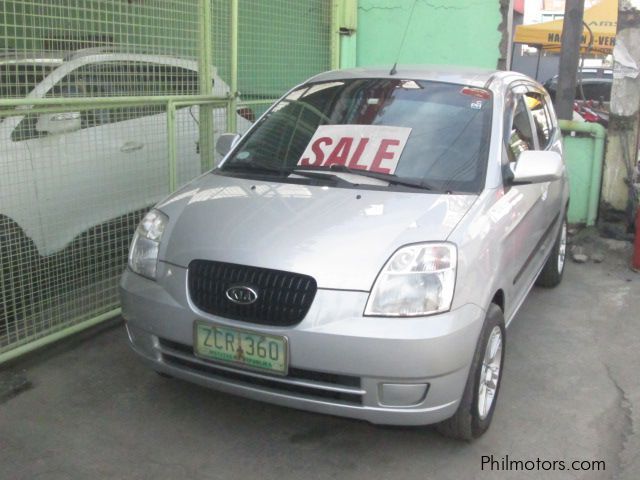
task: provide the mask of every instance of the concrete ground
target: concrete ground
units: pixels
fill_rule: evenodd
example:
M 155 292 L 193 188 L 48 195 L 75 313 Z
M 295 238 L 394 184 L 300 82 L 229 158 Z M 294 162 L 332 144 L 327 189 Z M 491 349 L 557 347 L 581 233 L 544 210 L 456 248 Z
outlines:
M 4 393 L 0 390 L 0 479 L 264 479 L 365 478 L 369 479 L 576 478 L 640 479 L 640 276 L 627 269 L 628 253 L 608 250 L 603 263 L 568 264 L 563 284 L 554 290 L 534 289 L 508 331 L 506 365 L 498 406 L 491 429 L 475 443 L 461 443 L 443 438 L 429 428 L 383 428 L 364 423 L 292 410 L 225 395 L 176 380 L 164 379 L 143 367 L 127 347 L 122 323 L 93 336 L 62 345 L 0 371 Z M 605 471 L 492 471 L 482 465 L 483 455 L 498 460 L 564 461 L 568 469 L 573 460 L 605 461 Z

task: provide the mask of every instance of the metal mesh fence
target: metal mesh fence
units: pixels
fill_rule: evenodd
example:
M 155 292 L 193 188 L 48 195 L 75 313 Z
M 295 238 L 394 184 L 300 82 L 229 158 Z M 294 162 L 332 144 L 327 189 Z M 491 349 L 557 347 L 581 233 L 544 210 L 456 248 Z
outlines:
M 332 1 L 326 0 L 280 0 L 269 2 L 254 0 L 80 0 L 2 0 L 0 10 L 0 363 L 25 346 L 118 313 L 117 280 L 125 266 L 130 237 L 143 214 L 156 202 L 197 175 L 214 161 L 214 139 L 232 125 L 242 133 L 269 104 L 287 89 L 311 75 L 330 67 Z
M 72 52 L 81 49 L 101 47 L 111 47 L 119 51 L 170 54 L 180 57 L 196 56 L 198 45 L 197 34 L 199 26 L 197 0 L 122 0 L 3 0 L 0 21 L 3 29 L 0 39 L 3 43 L 2 48 L 19 52 Z

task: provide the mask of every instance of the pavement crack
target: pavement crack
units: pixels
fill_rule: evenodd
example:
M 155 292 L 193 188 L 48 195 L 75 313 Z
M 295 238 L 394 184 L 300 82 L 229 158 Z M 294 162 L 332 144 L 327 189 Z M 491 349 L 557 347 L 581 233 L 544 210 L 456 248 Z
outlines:
M 632 405 L 625 391 L 620 385 L 614 376 L 609 365 L 602 362 L 608 377 L 616 390 L 617 394 L 617 410 L 621 413 L 623 421 L 622 426 L 618 431 L 618 440 L 615 451 L 617 462 L 615 470 L 612 478 L 618 478 L 625 467 L 623 455 L 625 451 L 629 437 L 634 434 L 634 429 L 632 413 Z

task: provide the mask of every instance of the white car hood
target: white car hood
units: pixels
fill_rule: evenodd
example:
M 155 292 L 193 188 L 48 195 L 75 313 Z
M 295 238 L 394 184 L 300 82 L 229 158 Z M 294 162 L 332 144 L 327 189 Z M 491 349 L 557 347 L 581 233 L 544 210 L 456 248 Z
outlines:
M 209 174 L 202 176 L 157 206 L 170 218 L 160 249 L 160 260 L 187 267 L 193 259 L 206 259 L 287 271 L 309 275 L 315 278 L 319 288 L 369 291 L 381 268 L 395 250 L 404 245 L 417 242 L 445 240 L 475 201 L 477 195 L 457 195 L 422 192 L 404 192 L 302 185 L 273 181 L 253 180 Z

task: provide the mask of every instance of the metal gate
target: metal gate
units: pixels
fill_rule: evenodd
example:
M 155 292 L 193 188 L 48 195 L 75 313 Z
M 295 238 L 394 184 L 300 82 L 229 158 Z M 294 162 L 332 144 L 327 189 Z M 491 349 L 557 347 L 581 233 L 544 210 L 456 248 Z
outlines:
M 337 2 L 326 0 L 2 0 L 0 12 L 0 362 L 119 314 L 117 284 L 126 262 L 129 240 L 139 220 L 150 206 L 217 162 L 213 146 L 217 135 L 225 131 L 243 131 L 285 90 L 311 75 L 336 65 L 337 29 L 333 28 Z

